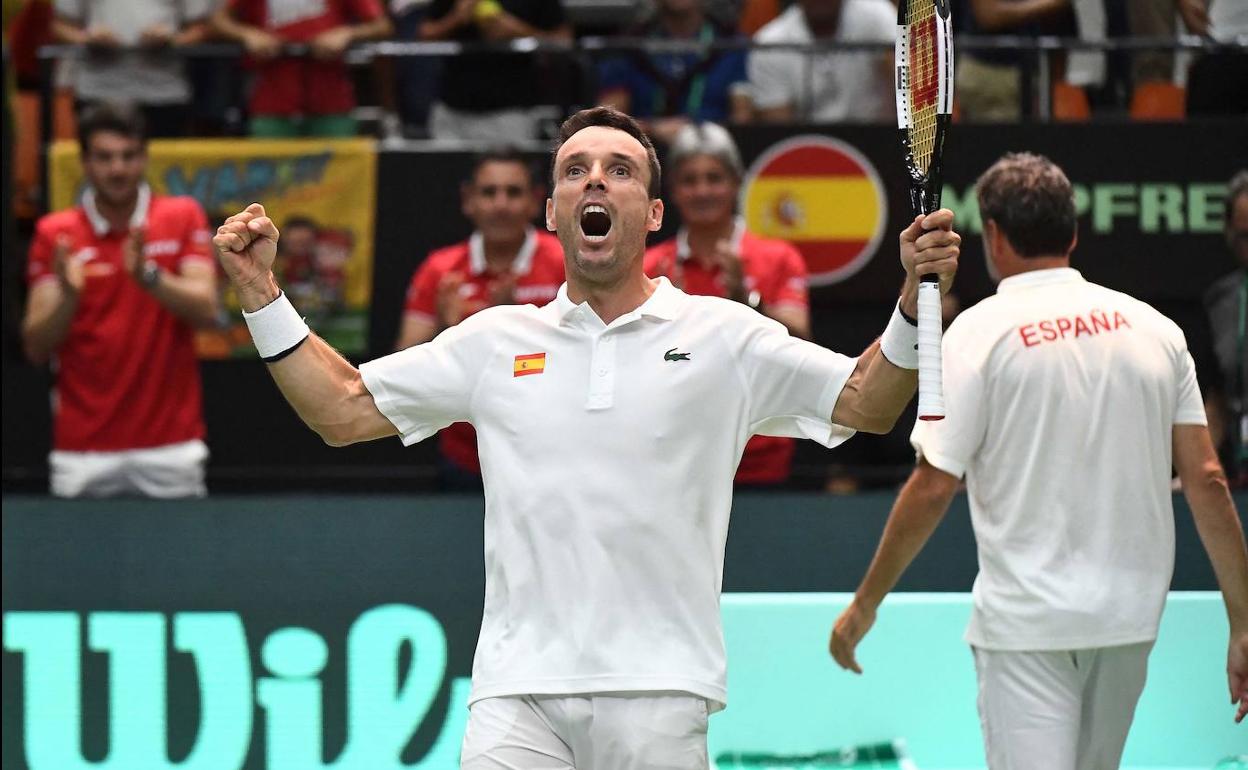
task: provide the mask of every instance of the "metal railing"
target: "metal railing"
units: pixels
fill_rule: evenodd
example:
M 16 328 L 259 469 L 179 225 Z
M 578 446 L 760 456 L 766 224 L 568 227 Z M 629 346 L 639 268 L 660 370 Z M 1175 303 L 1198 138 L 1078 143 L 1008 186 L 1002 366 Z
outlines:
M 596 58 L 637 51 L 653 55 L 706 54 L 717 51 L 786 51 L 814 57 L 832 54 L 873 53 L 892 55 L 892 42 L 842 42 L 827 40 L 808 43 L 756 43 L 747 38 L 700 41 L 659 40 L 649 38 L 592 36 L 566 42 L 525 38 L 501 42 L 415 41 L 387 41 L 358 44 L 350 49 L 345 58 L 348 64 L 361 67 L 378 59 L 439 58 L 477 54 L 543 54 L 566 57 L 588 68 Z M 1220 41 L 1195 36 L 1114 38 L 1096 41 L 1062 37 L 986 36 L 958 35 L 954 43 L 958 52 L 1009 52 L 1017 54 L 1022 81 L 1023 116 L 1046 120 L 1051 118 L 1049 99 L 1051 62 L 1057 54 L 1074 51 L 1121 53 L 1160 51 L 1199 53 L 1232 52 L 1248 54 L 1248 35 L 1241 35 L 1232 40 Z M 86 59 L 91 51 L 86 46 L 56 45 L 40 48 L 44 141 L 48 139 L 51 122 L 51 94 L 54 64 L 60 59 Z M 184 58 L 238 59 L 246 55 L 240 46 L 229 43 L 208 43 L 174 49 Z M 283 56 L 310 56 L 307 44 L 292 44 L 283 48 Z

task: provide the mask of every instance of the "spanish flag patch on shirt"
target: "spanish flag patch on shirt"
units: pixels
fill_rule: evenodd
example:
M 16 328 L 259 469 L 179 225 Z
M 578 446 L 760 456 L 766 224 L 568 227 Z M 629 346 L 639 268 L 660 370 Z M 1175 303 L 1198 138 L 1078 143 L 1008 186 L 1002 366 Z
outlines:
M 528 375 L 541 374 L 544 370 L 545 364 L 546 352 L 533 354 L 515 356 L 514 365 L 513 376 L 518 377 Z

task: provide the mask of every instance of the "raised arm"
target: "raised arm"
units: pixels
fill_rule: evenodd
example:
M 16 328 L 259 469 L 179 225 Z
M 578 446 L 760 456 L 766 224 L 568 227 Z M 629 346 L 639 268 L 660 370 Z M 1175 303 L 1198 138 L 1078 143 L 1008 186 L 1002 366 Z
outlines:
M 871 433 L 888 433 L 917 389 L 917 363 L 911 369 L 905 359 L 913 355 L 915 351 L 894 349 L 892 361 L 886 354 L 887 340 L 881 339 L 869 346 L 860 357 L 833 410 L 832 422 Z M 920 274 L 932 273 L 939 274 L 942 294 L 950 289 L 956 271 L 961 239 L 952 229 L 954 213 L 946 208 L 917 218 L 899 235 L 901 260 L 907 274 L 899 303 L 900 311 L 911 319 L 917 318 L 917 293 Z M 908 339 L 903 347 L 912 345 Z
M 272 272 L 279 232 L 260 204 L 251 204 L 246 210 L 227 219 L 212 239 L 216 253 L 239 298 L 243 311 L 254 316 L 248 319 L 258 346 L 279 389 L 301 419 L 330 445 L 338 446 L 395 435 L 399 431 L 377 408 L 372 395 L 365 386 L 359 371 L 303 324 L 279 290 Z M 283 349 L 274 351 L 265 349 L 275 343 Z
M 851 604 L 836 621 L 829 644 L 830 652 L 839 665 L 856 673 L 863 673 L 855 658 L 855 648 L 874 622 L 877 608 L 924 546 L 943 517 L 958 487 L 957 478 L 932 466 L 925 460 L 921 461 L 903 488 L 890 513 L 880 544 Z
M 1239 704 L 1235 718 L 1238 723 L 1248 714 L 1248 559 L 1243 532 L 1228 488 L 1227 481 L 1206 428 L 1198 425 L 1176 425 L 1173 429 L 1173 459 L 1200 538 L 1211 562 L 1224 598 L 1230 629 L 1230 638 L 1227 661 L 1228 685 L 1232 704 Z

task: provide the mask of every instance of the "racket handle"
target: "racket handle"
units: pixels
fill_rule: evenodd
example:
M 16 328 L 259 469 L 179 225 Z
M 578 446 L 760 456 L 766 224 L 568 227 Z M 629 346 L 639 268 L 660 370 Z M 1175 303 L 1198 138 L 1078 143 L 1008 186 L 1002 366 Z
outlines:
M 918 416 L 920 420 L 930 421 L 943 419 L 945 415 L 943 397 L 941 350 L 942 322 L 941 296 L 938 278 L 935 274 L 921 276 L 918 292 L 918 333 L 919 389 Z

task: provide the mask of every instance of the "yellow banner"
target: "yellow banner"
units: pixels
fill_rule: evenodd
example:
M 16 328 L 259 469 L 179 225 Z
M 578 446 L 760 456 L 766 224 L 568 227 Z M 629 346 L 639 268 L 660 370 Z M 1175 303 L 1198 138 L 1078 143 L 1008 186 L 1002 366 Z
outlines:
M 317 332 L 344 352 L 364 352 L 367 340 L 367 320 L 372 291 L 376 181 L 376 148 L 371 139 L 288 140 L 208 139 L 204 140 L 154 140 L 149 143 L 148 181 L 156 194 L 193 196 L 201 203 L 213 228 L 251 203 L 261 202 L 282 233 L 275 270 L 280 284 Z M 52 146 L 49 163 L 49 196 L 54 211 L 75 205 L 83 182 L 76 141 L 59 141 Z M 231 312 L 231 326 L 214 337 L 201 334 L 201 353 L 208 357 L 252 353 L 244 328 L 240 334 L 238 313 Z M 228 290 L 223 298 L 226 307 L 236 312 L 237 302 Z

